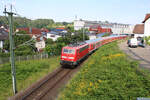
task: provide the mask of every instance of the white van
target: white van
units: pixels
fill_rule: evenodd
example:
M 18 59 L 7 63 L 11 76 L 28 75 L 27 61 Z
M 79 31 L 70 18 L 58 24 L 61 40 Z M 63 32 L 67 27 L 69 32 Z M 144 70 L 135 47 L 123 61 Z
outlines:
M 138 45 L 138 43 L 137 38 L 130 38 L 132 39 L 128 40 L 128 46 L 131 47 L 137 47 Z

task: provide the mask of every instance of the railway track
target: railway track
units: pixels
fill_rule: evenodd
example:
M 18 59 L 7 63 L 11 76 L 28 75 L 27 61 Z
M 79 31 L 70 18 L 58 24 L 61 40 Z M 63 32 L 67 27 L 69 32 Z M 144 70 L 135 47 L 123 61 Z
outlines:
M 80 69 L 81 65 L 77 66 L 77 68 L 72 69 L 68 68 L 60 67 L 53 72 L 49 74 L 45 77 L 36 83 L 34 84 L 23 92 L 21 92 L 15 96 L 10 99 L 11 100 L 55 100 L 59 92 L 59 89 L 63 87 L 71 78 L 74 74 L 76 72 Z

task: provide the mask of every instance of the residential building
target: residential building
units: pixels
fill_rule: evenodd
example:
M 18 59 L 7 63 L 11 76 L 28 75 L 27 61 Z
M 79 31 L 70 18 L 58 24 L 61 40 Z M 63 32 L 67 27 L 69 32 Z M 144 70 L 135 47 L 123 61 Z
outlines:
M 79 30 L 83 28 L 85 28 L 89 29 L 91 25 L 92 26 L 99 26 L 100 24 L 101 28 L 105 29 L 103 31 L 107 30 L 105 31 L 107 31 L 108 28 L 110 32 L 110 28 L 113 34 L 132 34 L 133 33 L 134 25 L 125 24 L 113 23 L 105 22 L 97 21 L 93 21 L 79 20 L 75 20 L 74 23 L 74 28 L 75 30 Z
M 81 20 L 75 20 L 74 23 L 74 30 L 79 30 L 83 28 L 85 28 L 89 29 L 90 27 L 90 26 L 94 25 L 98 25 L 99 23 L 96 21 L 88 21 L 80 19 Z
M 38 37 L 42 35 L 42 30 L 37 28 L 20 28 L 16 29 L 16 32 L 22 31 L 26 31 L 28 35 L 29 34 L 32 38 L 34 35 L 34 37 Z
M 134 33 L 134 37 L 144 37 L 144 24 L 138 24 L 136 25 L 135 26 L 133 32 Z
M 144 21 L 143 20 L 144 26 L 144 36 L 150 36 L 150 14 L 146 14 Z
M 60 37 L 61 37 L 59 34 L 59 33 L 52 31 L 48 33 L 47 34 L 47 39 L 53 39 L 51 40 L 55 41 Z
M 45 47 L 45 42 L 47 34 L 48 31 L 49 33 L 49 30 L 42 28 L 43 29 L 33 28 L 19 28 L 15 31 L 17 32 L 21 31 L 25 31 L 28 33 L 26 34 L 30 34 L 28 35 L 36 40 L 35 46 L 39 52 L 43 51 L 43 50 Z
M 0 48 L 3 49 L 4 42 L 7 38 L 8 40 L 8 33 L 7 29 L 5 29 L 2 25 L 0 28 Z

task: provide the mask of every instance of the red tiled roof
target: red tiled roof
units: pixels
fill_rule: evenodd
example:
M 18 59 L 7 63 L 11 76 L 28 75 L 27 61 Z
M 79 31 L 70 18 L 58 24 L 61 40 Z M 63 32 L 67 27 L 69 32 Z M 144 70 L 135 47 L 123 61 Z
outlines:
M 29 33 L 29 28 L 18 28 L 19 31 L 26 31 L 29 35 L 30 31 Z
M 47 33 L 51 31 L 47 30 L 49 29 L 43 28 L 42 27 L 41 32 L 47 32 Z
M 144 21 L 141 23 L 145 23 L 150 17 L 150 14 L 146 14 Z
M 25 31 L 29 34 L 34 35 L 41 35 L 41 30 L 36 28 L 31 28 L 31 31 L 30 28 L 19 28 L 19 31 Z
M 144 24 L 137 24 L 134 28 L 133 33 L 138 34 L 144 34 Z
M 36 28 L 32 28 L 32 34 L 35 35 L 41 35 L 41 30 Z

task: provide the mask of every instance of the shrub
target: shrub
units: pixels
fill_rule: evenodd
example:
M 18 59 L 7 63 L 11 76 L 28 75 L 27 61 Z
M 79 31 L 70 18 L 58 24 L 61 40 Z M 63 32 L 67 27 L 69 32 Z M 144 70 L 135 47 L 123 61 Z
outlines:
M 150 35 L 149 37 L 145 37 L 146 44 L 150 45 Z

